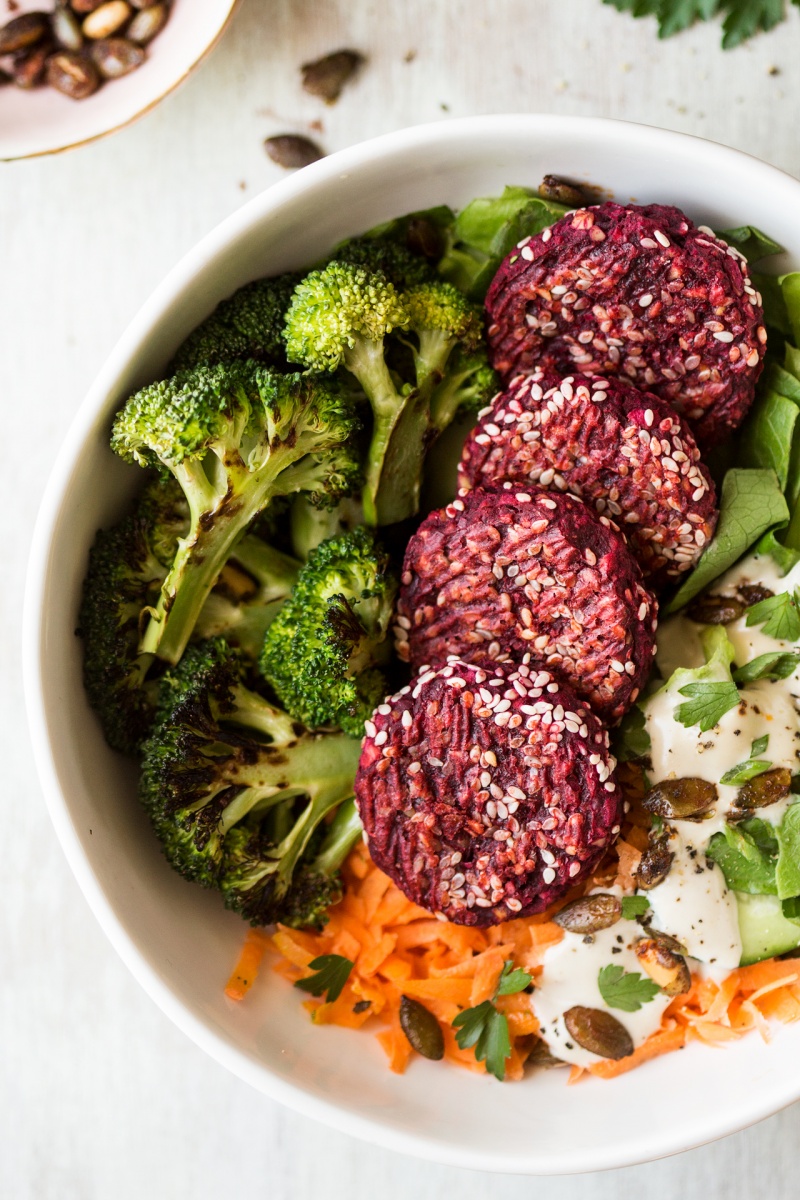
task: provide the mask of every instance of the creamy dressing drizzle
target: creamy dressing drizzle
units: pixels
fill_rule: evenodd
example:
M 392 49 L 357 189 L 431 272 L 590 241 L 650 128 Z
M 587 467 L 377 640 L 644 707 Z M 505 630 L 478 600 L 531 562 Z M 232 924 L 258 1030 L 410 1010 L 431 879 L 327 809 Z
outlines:
M 609 1007 L 602 998 L 598 985 L 599 970 L 614 963 L 629 972 L 644 974 L 633 949 L 634 943 L 644 934 L 636 921 L 621 919 L 616 924 L 591 936 L 591 942 L 576 934 L 565 932 L 562 942 L 547 950 L 544 959 L 544 969 L 536 984 L 532 999 L 535 1013 L 540 1023 L 540 1034 L 556 1056 L 564 1061 L 586 1067 L 599 1061 L 598 1056 L 580 1047 L 567 1031 L 562 1015 L 574 1006 L 584 1006 L 609 1012 L 625 1026 L 637 1046 L 659 1027 L 662 1015 L 670 1000 L 662 992 L 632 1013 Z M 607 889 L 620 896 L 621 890 Z
M 721 869 L 704 855 L 712 836 L 721 830 L 739 789 L 718 783 L 725 772 L 748 758 L 755 739 L 768 735 L 768 747 L 759 757 L 796 772 L 800 770 L 800 670 L 780 681 L 758 681 L 741 689 L 741 704 L 724 715 L 716 727 L 703 734 L 697 726 L 686 728 L 674 719 L 675 708 L 686 698 L 665 689 L 643 704 L 651 746 L 651 783 L 690 775 L 716 783 L 720 801 L 703 821 L 671 821 L 674 831 L 669 844 L 674 856 L 671 872 L 661 884 L 647 893 L 652 912 L 652 929 L 672 935 L 686 947 L 692 971 L 716 976 L 740 965 L 741 947 L 735 895 L 728 889 Z M 634 1014 L 608 1008 L 600 994 L 597 981 L 601 967 L 617 962 L 625 970 L 643 973 L 632 946 L 644 934 L 637 922 L 621 920 L 586 943 L 580 935 L 565 933 L 563 940 L 546 952 L 532 1001 L 544 1039 L 558 1058 L 585 1067 L 599 1059 L 573 1042 L 565 1027 L 562 1014 L 575 1004 L 608 1011 L 626 1026 L 636 1047 L 658 1028 L 669 999 L 661 993 Z M 665 680 L 679 667 L 699 667 L 705 663 L 700 634 L 703 627 L 679 614 L 660 625 L 657 663 Z M 713 589 L 715 593 L 732 594 L 744 583 L 761 584 L 777 594 L 800 585 L 800 564 L 784 577 L 771 557 L 752 554 L 727 573 Z M 745 614 L 725 627 L 739 666 L 766 652 L 798 649 L 794 644 L 765 635 L 760 627 L 747 627 Z M 758 816 L 778 826 L 789 803 L 788 799 L 759 810 Z M 719 680 L 727 678 L 720 667 Z

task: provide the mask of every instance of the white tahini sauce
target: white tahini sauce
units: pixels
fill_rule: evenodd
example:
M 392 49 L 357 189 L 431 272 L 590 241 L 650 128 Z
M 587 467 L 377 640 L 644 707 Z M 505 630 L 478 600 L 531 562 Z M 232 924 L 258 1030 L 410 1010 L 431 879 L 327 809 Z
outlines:
M 540 1023 L 540 1035 L 547 1043 L 554 1055 L 564 1061 L 586 1067 L 602 1059 L 578 1045 L 567 1031 L 562 1015 L 574 1006 L 582 1006 L 610 1012 L 627 1030 L 636 1046 L 659 1028 L 664 1010 L 671 1000 L 661 991 L 637 1011 L 631 1013 L 607 1006 L 600 993 L 597 976 L 603 967 L 616 964 L 628 972 L 635 972 L 647 978 L 632 947 L 645 933 L 636 921 L 621 919 L 614 925 L 591 936 L 591 941 L 580 935 L 566 932 L 561 942 L 548 949 L 544 957 L 542 974 L 537 978 L 532 1000 L 535 1014 Z
M 739 965 L 742 950 L 735 894 L 728 889 L 721 869 L 704 856 L 711 837 L 722 829 L 739 789 L 719 784 L 726 771 L 749 758 L 754 740 L 768 735 L 767 749 L 758 757 L 800 774 L 800 669 L 786 680 L 756 682 L 740 689 L 741 704 L 724 715 L 716 726 L 704 734 L 697 726 L 685 727 L 675 719 L 675 708 L 687 698 L 666 687 L 643 703 L 647 730 L 651 740 L 651 785 L 670 778 L 698 777 L 716 784 L 720 800 L 703 821 L 671 821 L 670 848 L 674 855 L 671 871 L 662 883 L 646 893 L 651 907 L 651 930 L 671 934 L 685 946 L 691 970 L 726 971 Z M 617 962 L 626 971 L 644 974 L 632 946 L 645 933 L 637 922 L 622 919 L 613 926 L 594 935 L 590 941 L 570 932 L 546 953 L 532 1000 L 543 1038 L 558 1058 L 584 1067 L 598 1058 L 574 1043 L 564 1024 L 563 1013 L 578 1005 L 608 1011 L 627 1028 L 636 1047 L 658 1028 L 669 999 L 662 992 L 633 1014 L 608 1008 L 599 992 L 598 975 L 602 967 Z M 700 667 L 705 661 L 700 637 L 703 627 L 680 614 L 659 626 L 658 665 L 665 680 L 679 667 Z M 752 554 L 730 571 L 712 588 L 715 593 L 732 594 L 744 583 L 761 584 L 776 594 L 800 586 L 800 564 L 783 578 L 772 557 Z M 797 645 L 766 636 L 760 627 L 747 627 L 745 614 L 725 627 L 739 666 L 766 652 L 798 650 Z M 759 810 L 758 816 L 778 826 L 790 799 Z M 717 673 L 720 681 L 728 677 L 721 665 Z
M 645 703 L 646 727 L 651 739 L 650 783 L 690 776 L 716 783 L 720 801 L 702 821 L 672 821 L 675 833 L 669 844 L 675 856 L 669 876 L 648 894 L 653 912 L 653 927 L 680 939 L 691 956 L 704 963 L 728 969 L 738 965 L 741 953 L 735 896 L 727 888 L 721 869 L 705 859 L 704 851 L 712 837 L 722 829 L 739 788 L 719 784 L 726 771 L 749 758 L 754 740 L 768 736 L 767 749 L 759 756 L 777 767 L 787 767 L 794 773 L 800 771 L 799 670 L 783 681 L 759 680 L 740 689 L 741 704 L 727 712 L 714 728 L 704 733 L 696 726 L 685 727 L 675 720 L 675 709 L 685 699 L 676 689 L 664 688 Z M 701 666 L 705 662 L 700 636 L 703 627 L 680 614 L 659 627 L 658 666 L 667 679 L 676 668 Z M 800 584 L 800 565 L 783 578 L 771 556 L 751 555 L 726 574 L 713 588 L 714 594 L 732 594 L 744 583 L 760 584 L 777 594 Z M 765 635 L 759 626 L 747 627 L 746 614 L 724 627 L 739 666 L 767 652 L 798 649 L 794 644 Z M 759 810 L 758 816 L 778 826 L 790 799 Z M 722 666 L 708 679 L 728 677 Z

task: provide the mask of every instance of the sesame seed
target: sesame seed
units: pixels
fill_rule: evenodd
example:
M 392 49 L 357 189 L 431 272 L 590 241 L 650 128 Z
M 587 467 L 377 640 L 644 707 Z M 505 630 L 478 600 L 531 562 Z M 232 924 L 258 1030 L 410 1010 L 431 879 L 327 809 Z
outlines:
M 377 730 L 375 725 L 370 719 L 365 722 L 365 731 L 368 737 L 375 738 Z
M 723 343 L 731 343 L 734 339 L 734 334 L 729 331 L 722 330 L 724 331 L 718 331 L 713 333 L 713 337 Z
M 574 862 L 570 864 L 569 871 L 569 876 L 574 878 L 579 873 L 581 868 L 579 862 Z
M 545 884 L 550 884 L 556 879 L 556 872 L 553 867 L 547 866 L 543 872 L 542 878 Z
M 649 307 L 653 301 L 653 297 L 651 293 L 646 293 L 640 297 L 638 301 L 639 306 L 643 308 Z
M 422 767 L 421 763 L 417 761 L 413 761 L 408 768 L 408 773 L 413 775 L 421 771 Z

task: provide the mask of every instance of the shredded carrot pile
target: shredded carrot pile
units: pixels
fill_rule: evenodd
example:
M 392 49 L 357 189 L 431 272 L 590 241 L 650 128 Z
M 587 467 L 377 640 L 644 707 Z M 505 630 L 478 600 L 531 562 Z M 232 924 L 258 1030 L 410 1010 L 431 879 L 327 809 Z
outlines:
M 239 1000 L 253 983 L 256 939 L 269 944 L 281 957 L 273 969 L 293 982 L 312 973 L 308 965 L 317 956 L 336 954 L 352 960 L 355 965 L 340 996 L 332 1004 L 311 997 L 303 1002 L 315 1023 L 360 1028 L 364 1025 L 375 1032 L 392 1070 L 402 1074 L 414 1052 L 399 1024 L 400 1001 L 403 995 L 418 1000 L 438 1018 L 444 1035 L 445 1059 L 472 1070 L 486 1071 L 471 1049 L 459 1049 L 451 1022 L 460 1011 L 492 997 L 505 960 L 532 972 L 539 967 L 546 949 L 560 940 L 563 932 L 546 914 L 507 922 L 482 930 L 441 921 L 408 900 L 385 874 L 375 867 L 363 845 L 357 846 L 344 867 L 344 898 L 329 911 L 329 922 L 319 934 L 279 926 L 270 939 L 251 932 L 225 994 Z M 539 1028 L 528 993 L 499 997 L 495 1006 L 507 1016 L 512 1052 L 506 1064 L 506 1079 L 519 1079 Z
M 251 930 L 225 991 L 231 1000 L 241 1001 L 253 985 L 267 949 L 278 953 L 274 970 L 292 983 L 312 974 L 311 961 L 324 955 L 341 955 L 355 964 L 340 996 L 332 1002 L 311 998 L 302 1001 L 314 1022 L 374 1031 L 392 1070 L 402 1074 L 414 1052 L 400 1025 L 400 1002 L 404 995 L 420 1002 L 441 1022 L 446 1061 L 484 1073 L 472 1049 L 459 1049 L 451 1021 L 462 1010 L 492 998 L 506 960 L 537 976 L 546 951 L 564 936 L 552 918 L 558 906 L 546 913 L 478 929 L 441 921 L 413 903 L 372 862 L 364 844 L 357 845 L 343 867 L 344 898 L 329 910 L 329 922 L 319 934 L 278 926 L 274 934 Z M 768 1040 L 771 1020 L 787 1023 L 800 1019 L 800 961 L 772 959 L 735 970 L 720 983 L 695 977 L 689 992 L 675 998 L 663 1015 L 661 1027 L 624 1060 L 601 1060 L 588 1068 L 571 1067 L 570 1084 L 587 1074 L 609 1080 L 665 1053 L 677 1050 L 696 1040 L 717 1046 L 755 1030 Z M 635 870 L 646 843 L 650 816 L 637 805 L 637 779 L 624 779 L 632 809 L 614 852 L 581 891 L 616 883 L 631 892 Z M 498 998 L 495 1006 L 507 1016 L 512 1051 L 506 1065 L 506 1079 L 520 1080 L 526 1061 L 537 1042 L 538 1024 L 529 994 L 522 992 Z

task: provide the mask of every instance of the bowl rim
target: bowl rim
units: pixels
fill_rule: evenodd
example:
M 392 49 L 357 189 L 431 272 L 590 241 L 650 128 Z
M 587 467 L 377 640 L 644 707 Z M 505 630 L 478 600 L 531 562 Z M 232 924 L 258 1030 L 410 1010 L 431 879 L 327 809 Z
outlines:
M 92 144 L 132 125 L 147 115 L 186 81 L 217 47 L 228 28 L 242 0 L 225 0 L 228 9 L 215 33 L 209 42 L 185 68 L 180 75 L 163 90 L 127 117 L 86 137 L 74 141 L 21 153 L 6 155 L 0 154 L 0 163 L 19 162 L 63 154 Z
M 549 1157 L 545 1164 L 535 1150 L 503 1158 L 478 1145 L 456 1147 L 440 1142 L 432 1132 L 407 1132 L 344 1110 L 334 1102 L 308 1094 L 302 1087 L 277 1077 L 179 1001 L 135 940 L 99 883 L 90 860 L 79 839 L 59 780 L 48 731 L 43 686 L 44 589 L 50 546 L 76 457 L 121 371 L 176 296 L 241 233 L 273 211 L 289 206 L 297 196 L 324 188 L 327 182 L 356 170 L 365 160 L 390 159 L 397 153 L 439 142 L 467 141 L 477 135 L 523 132 L 534 139 L 539 132 L 563 129 L 565 136 L 624 137 L 632 154 L 643 143 L 679 148 L 684 160 L 738 162 L 776 193 L 783 191 L 796 205 L 800 197 L 800 183 L 787 173 L 744 152 L 694 136 L 650 126 L 604 118 L 533 114 L 499 114 L 443 120 L 409 127 L 364 141 L 328 156 L 264 190 L 216 226 L 179 260 L 140 308 L 112 350 L 72 420 L 45 487 L 31 543 L 25 591 L 22 637 L 23 681 L 30 733 L 40 782 L 57 836 L 87 903 L 123 962 L 155 1003 L 187 1036 L 219 1063 L 259 1091 L 306 1116 L 384 1148 L 452 1166 L 502 1173 L 565 1174 L 612 1169 L 649 1161 L 694 1148 L 747 1127 L 779 1111 L 800 1097 L 800 1082 L 784 1081 L 762 1095 L 754 1088 L 750 1102 L 725 1113 L 713 1112 L 696 1136 L 651 1127 L 636 1136 L 628 1153 L 584 1151 L 576 1144 L 568 1156 Z

